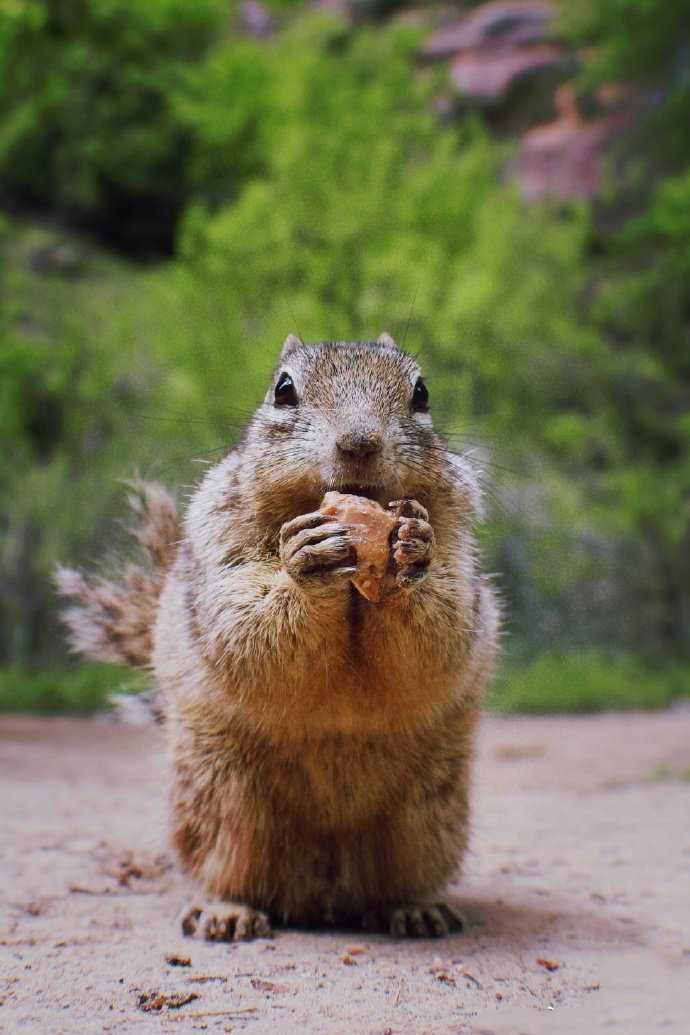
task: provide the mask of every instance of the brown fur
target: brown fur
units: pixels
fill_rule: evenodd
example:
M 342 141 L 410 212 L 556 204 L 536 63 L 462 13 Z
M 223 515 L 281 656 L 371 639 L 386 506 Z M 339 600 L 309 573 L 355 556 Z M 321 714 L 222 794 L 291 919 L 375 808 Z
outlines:
M 76 651 L 98 660 L 131 667 L 149 667 L 153 650 L 153 630 L 159 597 L 166 574 L 173 562 L 182 533 L 180 520 L 174 502 L 165 489 L 158 485 L 134 482 L 128 501 L 139 522 L 129 530 L 139 544 L 145 565 L 128 563 L 122 567 L 118 581 L 101 577 L 86 578 L 76 570 L 60 567 L 55 572 L 55 586 L 61 595 L 77 600 L 78 604 L 64 611 L 62 616 L 68 628 L 70 646 Z
M 467 843 L 469 772 L 482 692 L 493 668 L 498 622 L 493 592 L 479 570 L 472 530 L 480 495 L 472 465 L 443 448 L 426 413 L 412 412 L 411 399 L 420 368 L 384 334 L 377 343 L 304 345 L 290 337 L 271 388 L 236 450 L 209 471 L 189 505 L 181 535 L 163 490 L 148 489 L 139 539 L 153 565 L 150 571 L 127 567 L 120 584 L 62 573 L 61 590 L 82 601 L 66 615 L 75 647 L 98 657 L 150 666 L 164 695 L 171 780 L 171 833 L 182 863 L 220 905 L 187 913 L 185 931 L 201 927 L 208 938 L 266 932 L 265 914 L 275 922 L 305 925 L 380 920 L 398 934 L 443 934 L 455 914 L 438 897 L 460 861 Z M 378 604 L 362 599 L 350 584 L 351 530 L 314 515 L 326 490 L 357 491 L 387 504 L 400 499 L 394 513 L 415 527 L 394 589 Z M 298 405 L 274 406 L 274 387 L 281 371 L 292 375 Z

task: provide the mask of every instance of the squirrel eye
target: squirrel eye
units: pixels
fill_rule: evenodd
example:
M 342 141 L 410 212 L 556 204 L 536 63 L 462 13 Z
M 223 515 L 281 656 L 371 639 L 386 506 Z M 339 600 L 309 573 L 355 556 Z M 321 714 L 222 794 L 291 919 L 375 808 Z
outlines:
M 276 406 L 297 406 L 297 398 L 293 380 L 287 372 L 283 372 L 280 376 L 275 387 L 274 400 Z
M 428 409 L 429 395 L 428 390 L 421 376 L 417 381 L 414 387 L 412 399 L 412 409 L 417 412 L 426 412 Z

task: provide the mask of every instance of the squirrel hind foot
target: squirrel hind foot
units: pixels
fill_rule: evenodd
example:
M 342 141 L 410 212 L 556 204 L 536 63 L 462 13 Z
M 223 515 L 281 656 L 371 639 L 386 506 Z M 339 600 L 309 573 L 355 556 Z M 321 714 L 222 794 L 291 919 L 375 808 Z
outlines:
M 458 933 L 465 929 L 467 925 L 464 917 L 458 907 L 444 900 L 437 902 L 389 906 L 370 911 L 363 916 L 362 928 L 367 931 L 388 931 L 391 937 L 396 939 L 411 938 L 442 938 L 454 933 Z
M 217 901 L 203 904 L 194 903 L 187 905 L 178 918 L 184 935 L 189 937 L 193 936 L 208 941 L 248 941 L 257 938 L 271 938 L 273 934 L 268 915 L 245 904 L 231 901 Z

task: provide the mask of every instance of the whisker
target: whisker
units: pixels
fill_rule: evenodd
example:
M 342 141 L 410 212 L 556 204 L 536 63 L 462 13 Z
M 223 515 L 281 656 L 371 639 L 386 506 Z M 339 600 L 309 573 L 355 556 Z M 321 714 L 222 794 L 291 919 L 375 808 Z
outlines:
M 225 428 L 229 430 L 235 430 L 242 426 L 238 423 L 220 423 L 208 418 L 191 418 L 175 416 L 170 416 L 139 414 L 137 418 L 149 422 L 183 424 Z
M 301 341 L 304 341 L 300 327 L 295 314 L 289 301 L 286 295 L 283 292 L 283 300 L 291 316 L 299 337 Z
M 418 287 L 415 291 L 412 302 L 403 338 L 403 348 L 405 347 L 406 341 L 410 326 L 411 321 L 415 306 L 417 294 L 418 294 Z

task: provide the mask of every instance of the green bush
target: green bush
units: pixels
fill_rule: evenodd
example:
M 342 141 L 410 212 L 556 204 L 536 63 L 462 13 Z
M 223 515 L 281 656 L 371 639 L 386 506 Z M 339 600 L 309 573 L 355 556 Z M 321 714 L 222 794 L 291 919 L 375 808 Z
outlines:
M 112 707 L 112 695 L 116 693 L 135 693 L 143 688 L 143 679 L 106 665 L 84 664 L 67 668 L 46 668 L 34 673 L 28 673 L 22 666 L 0 668 L 0 713 L 29 713 L 45 715 L 67 713 L 79 715 L 89 715 L 99 711 L 109 711 Z
M 231 25 L 230 7 L 221 0 L 151 0 L 143 5 L 135 0 L 30 0 L 26 3 L 5 5 L 0 33 L 0 199 L 49 209 L 71 224 L 91 227 L 116 246 L 151 255 L 172 250 L 177 220 L 194 190 L 213 196 L 230 196 L 242 179 L 259 168 L 266 143 L 263 125 L 265 62 L 262 48 L 245 41 L 230 47 L 223 40 Z
M 579 653 L 543 652 L 530 663 L 507 668 L 491 689 L 488 703 L 493 710 L 508 713 L 571 713 L 594 712 L 610 709 L 660 708 L 671 704 L 678 699 L 690 697 L 690 667 L 675 662 L 658 669 L 649 668 L 635 655 L 628 653 L 608 653 L 601 649 L 593 648 Z
M 157 354 L 156 315 L 147 304 L 146 279 L 122 264 L 82 249 L 83 273 L 68 278 L 52 277 L 32 269 L 31 259 L 46 246 L 46 232 L 7 230 L 0 246 L 0 433 L 3 442 L 0 469 L 0 664 L 14 662 L 29 668 L 54 663 L 61 636 L 55 618 L 56 604 L 50 580 L 54 562 L 80 559 L 85 562 L 108 551 L 114 535 L 118 539 L 116 519 L 125 510 L 122 480 L 154 464 L 162 438 L 173 453 L 183 428 L 165 428 L 144 418 L 149 411 L 159 412 L 155 401 L 166 377 Z

